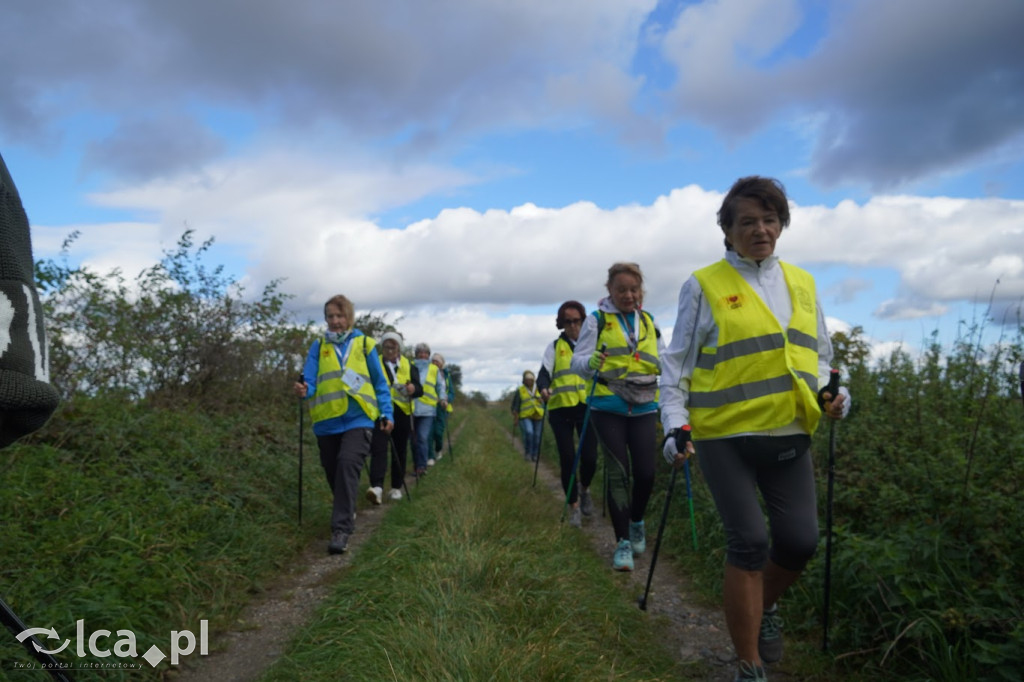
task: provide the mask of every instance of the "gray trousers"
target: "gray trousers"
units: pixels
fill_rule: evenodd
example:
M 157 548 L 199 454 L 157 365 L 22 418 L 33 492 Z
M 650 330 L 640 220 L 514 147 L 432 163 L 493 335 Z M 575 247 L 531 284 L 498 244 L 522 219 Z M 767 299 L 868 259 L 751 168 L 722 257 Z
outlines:
M 321 462 L 328 483 L 333 493 L 333 506 L 331 522 L 331 531 L 352 534 L 354 528 L 354 518 L 361 472 L 370 450 L 373 429 L 365 428 L 354 428 L 339 434 L 317 436 Z
M 723 523 L 727 540 L 727 563 L 747 571 L 760 571 L 769 555 L 774 563 L 787 570 L 800 571 L 814 554 L 818 540 L 816 494 L 809 435 L 773 436 L 754 436 L 695 441 L 701 471 L 712 495 Z M 765 524 L 765 516 L 758 499 L 758 490 L 765 503 L 769 525 Z

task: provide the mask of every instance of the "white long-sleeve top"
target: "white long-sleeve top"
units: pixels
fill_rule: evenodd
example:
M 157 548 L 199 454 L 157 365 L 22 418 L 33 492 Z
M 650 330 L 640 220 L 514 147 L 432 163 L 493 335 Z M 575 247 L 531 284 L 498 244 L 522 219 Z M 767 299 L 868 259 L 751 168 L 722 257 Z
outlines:
M 718 330 L 708 302 L 698 281 L 691 275 L 681 288 L 675 325 L 671 341 L 662 357 L 661 400 L 661 417 L 665 432 L 689 423 L 688 398 L 691 378 L 701 347 L 717 345 Z M 787 329 L 792 313 L 792 304 L 785 278 L 777 256 L 773 255 L 760 262 L 743 258 L 733 251 L 727 251 L 725 258 L 754 290 L 774 315 L 783 329 Z M 826 386 L 828 382 L 833 351 L 822 308 L 815 291 L 818 346 L 818 388 Z M 744 433 L 735 435 L 790 435 L 807 432 L 797 421 L 789 425 L 769 432 Z
M 572 372 L 586 379 L 590 379 L 596 373 L 589 366 L 590 359 L 597 348 L 597 344 L 601 331 L 597 316 L 593 313 L 586 316 L 576 343 L 575 350 L 570 366 Z M 592 409 L 623 414 L 644 414 L 651 410 L 657 411 L 657 403 L 652 403 L 639 409 L 630 405 L 617 396 L 593 396 L 588 400 Z M 609 296 L 599 300 L 598 309 L 608 315 L 623 315 L 626 323 L 636 329 L 640 324 L 640 313 L 623 313 L 617 309 Z M 659 359 L 663 358 L 666 351 L 664 339 L 657 323 L 651 315 L 657 346 Z

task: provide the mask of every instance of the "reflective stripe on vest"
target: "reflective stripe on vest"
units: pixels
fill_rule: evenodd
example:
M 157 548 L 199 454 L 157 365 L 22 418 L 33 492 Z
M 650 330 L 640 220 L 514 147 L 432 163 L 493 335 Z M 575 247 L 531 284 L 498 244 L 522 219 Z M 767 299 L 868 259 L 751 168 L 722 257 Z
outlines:
M 391 395 L 393 403 L 400 409 L 402 413 L 409 415 L 412 411 L 412 398 L 403 392 L 399 392 L 395 387 L 399 385 L 404 386 L 410 382 L 411 374 L 411 365 L 408 358 L 399 355 L 394 380 L 391 386 Z
M 518 416 L 522 419 L 539 419 L 543 417 L 544 412 L 542 402 L 538 394 L 529 392 L 525 385 L 520 385 L 518 390 L 520 399 L 520 406 Z
M 581 403 L 585 403 L 587 395 L 585 381 L 577 374 L 571 373 L 570 366 L 573 355 L 573 349 L 565 339 L 559 337 L 554 343 L 554 362 L 552 372 L 552 379 L 549 389 L 551 393 L 548 404 L 548 409 L 556 409 L 574 406 Z
M 768 431 L 799 421 L 809 433 L 813 433 L 821 416 L 817 401 L 817 371 L 818 367 L 817 322 L 812 275 L 799 268 L 780 262 L 792 303 L 792 312 L 788 329 L 783 330 L 772 312 L 732 265 L 723 260 L 694 273 L 708 302 L 718 330 L 718 346 L 701 348 L 691 380 L 689 399 L 690 418 L 694 440 L 717 438 L 748 432 Z
M 421 381 L 423 389 L 423 395 L 415 400 L 421 403 L 432 407 L 436 407 L 438 403 L 437 385 L 438 375 L 438 367 L 431 362 L 428 369 L 426 380 L 421 375 Z
M 624 379 L 631 376 L 648 375 L 658 375 L 662 372 L 658 355 L 657 336 L 652 317 L 646 311 L 641 311 L 642 322 L 636 332 L 639 338 L 635 349 L 631 351 L 618 314 L 607 314 L 603 316 L 604 324 L 599 333 L 596 348 L 606 345 L 605 352 L 607 356 L 599 373 L 601 379 Z M 610 396 L 615 394 L 600 380 L 594 390 L 594 396 Z M 600 321 L 602 315 L 595 313 Z
M 316 392 L 310 400 L 310 416 L 314 423 L 341 416 L 347 413 L 349 397 L 354 400 L 371 420 L 376 420 L 380 414 L 375 391 L 368 369 L 366 357 L 376 344 L 373 340 L 365 336 L 359 336 L 351 340 L 345 368 L 355 373 L 362 381 L 358 391 L 347 385 L 343 379 L 344 374 L 334 345 L 324 339 L 320 340 L 320 348 Z

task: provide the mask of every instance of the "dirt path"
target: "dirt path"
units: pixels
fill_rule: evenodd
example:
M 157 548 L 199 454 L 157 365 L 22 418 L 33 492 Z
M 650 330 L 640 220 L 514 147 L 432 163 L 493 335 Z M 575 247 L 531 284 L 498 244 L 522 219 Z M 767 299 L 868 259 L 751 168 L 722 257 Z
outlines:
M 218 650 L 204 657 L 191 656 L 180 669 L 169 671 L 166 678 L 175 682 L 246 682 L 258 679 L 282 653 L 293 634 L 307 622 L 337 580 L 384 518 L 389 508 L 401 501 L 360 510 L 356 530 L 350 539 L 348 552 L 333 557 L 325 553 L 325 540 L 318 540 L 307 547 L 295 563 L 300 570 L 282 575 L 262 594 L 246 607 L 231 631 L 217 634 Z M 688 580 L 664 557 L 659 557 L 653 577 L 646 610 L 650 617 L 667 619 L 671 626 L 663 629 L 681 663 L 703 662 L 710 671 L 709 682 L 732 681 L 735 668 L 735 655 L 727 634 L 721 609 L 701 606 L 692 591 Z M 592 517 L 584 517 L 582 531 L 587 534 L 596 553 L 610 562 L 615 547 L 609 519 L 602 517 L 599 491 L 593 491 L 596 510 Z M 636 602 L 644 594 L 657 528 L 649 528 L 648 551 L 637 559 L 634 572 L 620 574 L 624 591 Z M 549 463 L 543 461 L 537 471 L 537 485 L 547 488 L 557 500 L 565 500 L 557 473 Z M 774 668 L 771 672 L 772 681 L 795 682 L 796 678 Z M 452 442 L 457 442 L 464 420 L 452 435 Z M 521 440 L 514 438 L 517 452 L 522 453 Z M 415 495 L 415 480 L 407 482 Z M 533 468 L 533 463 L 524 461 L 522 466 Z
M 651 588 L 646 601 L 646 612 L 652 618 L 665 618 L 671 625 L 663 629 L 664 636 L 671 641 L 673 651 L 682 663 L 705 663 L 710 676 L 709 681 L 733 681 L 735 672 L 735 654 L 725 628 L 724 617 L 720 609 L 701 606 L 691 590 L 689 582 L 663 555 L 658 558 L 651 580 Z M 601 492 L 592 489 L 595 511 L 591 517 L 584 516 L 581 530 L 588 536 L 595 551 L 610 566 L 616 543 L 610 519 L 602 515 Z M 636 559 L 634 572 L 618 573 L 623 589 L 637 605 L 644 594 L 657 532 L 656 526 L 648 528 L 648 550 Z M 537 484 L 547 487 L 556 498 L 564 504 L 565 496 L 555 464 L 542 459 L 541 465 L 538 469 Z M 516 446 L 518 453 L 522 453 L 522 442 L 517 439 Z M 792 679 L 773 674 L 772 679 Z M 533 468 L 535 464 L 524 461 L 524 466 Z

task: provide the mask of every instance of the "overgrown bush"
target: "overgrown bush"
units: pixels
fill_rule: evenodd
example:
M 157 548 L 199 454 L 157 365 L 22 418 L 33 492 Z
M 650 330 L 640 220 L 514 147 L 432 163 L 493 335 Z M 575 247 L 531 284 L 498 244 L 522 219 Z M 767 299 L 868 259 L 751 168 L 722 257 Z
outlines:
M 1024 358 L 1021 328 L 1011 343 L 1001 336 L 988 342 L 984 323 L 969 325 L 948 350 L 934 336 L 918 358 L 901 349 L 874 365 L 859 328 L 835 337 L 836 361 L 855 401 L 849 418 L 837 424 L 830 650 L 840 671 L 865 670 L 882 679 L 1017 680 L 1024 667 L 1024 564 L 1024 507 L 1020 504 L 1024 475 L 1024 418 L 1016 369 Z M 787 629 L 820 642 L 823 597 L 825 516 L 829 422 L 825 420 L 814 439 L 822 534 L 818 555 L 785 600 Z M 666 539 L 673 552 L 688 564 L 699 586 L 713 596 L 720 588 L 724 540 L 712 502 L 694 466 L 697 523 L 703 547 L 693 554 L 687 533 L 677 532 Z M 676 527 L 689 529 L 685 504 L 673 505 Z
M 64 243 L 64 261 L 47 260 L 37 263 L 36 273 L 44 305 L 51 351 L 51 380 L 66 400 L 80 395 L 119 394 L 130 400 L 147 399 L 155 404 L 197 403 L 204 409 L 219 409 L 253 400 L 280 386 L 283 377 L 296 373 L 309 342 L 310 328 L 291 324 L 284 306 L 289 297 L 281 292 L 278 279 L 267 285 L 256 300 L 245 300 L 243 287 L 224 274 L 223 266 L 208 268 L 203 261 L 214 240 L 197 246 L 189 229 L 159 263 L 142 271 L 130 283 L 118 269 L 102 275 L 83 267 L 70 268 L 65 257 L 75 235 Z

